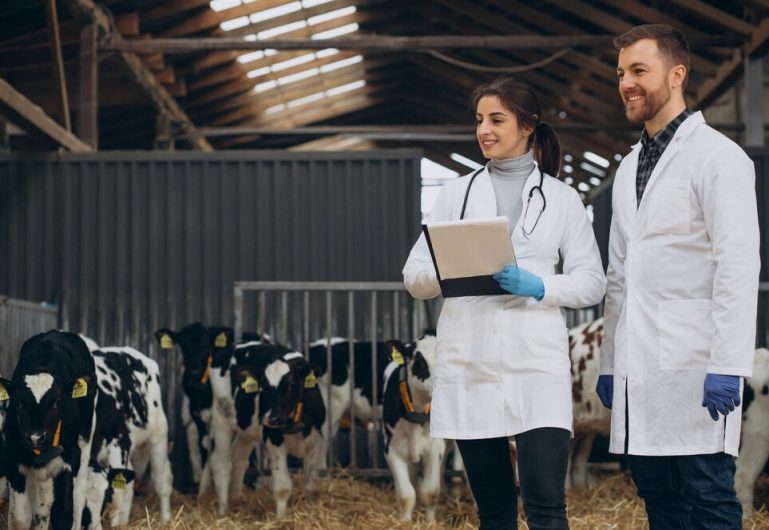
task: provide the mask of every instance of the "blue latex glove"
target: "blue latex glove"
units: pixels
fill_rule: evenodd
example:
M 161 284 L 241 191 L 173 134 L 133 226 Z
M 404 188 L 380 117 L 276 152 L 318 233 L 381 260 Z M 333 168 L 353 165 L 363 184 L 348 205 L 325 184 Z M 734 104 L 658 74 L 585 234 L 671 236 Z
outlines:
M 539 301 L 545 296 L 543 280 L 538 276 L 523 269 L 515 266 L 507 265 L 503 270 L 493 275 L 493 277 L 499 284 L 502 289 L 514 295 L 529 297 L 533 297 Z
M 611 409 L 613 401 L 613 375 L 599 375 L 599 377 L 596 386 L 596 391 L 602 403 L 606 408 Z
M 713 420 L 717 421 L 719 412 L 725 416 L 736 407 L 740 405 L 740 380 L 739 376 L 715 374 L 707 373 L 704 384 L 704 394 L 702 406 L 707 408 Z

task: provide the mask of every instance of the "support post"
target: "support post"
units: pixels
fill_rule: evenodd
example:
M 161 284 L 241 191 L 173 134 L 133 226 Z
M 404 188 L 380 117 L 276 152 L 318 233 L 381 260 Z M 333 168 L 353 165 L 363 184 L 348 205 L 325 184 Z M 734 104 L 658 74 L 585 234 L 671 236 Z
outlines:
M 79 95 L 80 99 L 78 115 L 78 130 L 80 138 L 94 149 L 98 149 L 98 65 L 97 42 L 97 28 L 95 24 L 87 25 L 81 32 L 80 43 L 79 72 L 80 76 Z
M 59 88 L 57 92 L 60 117 L 60 122 L 68 132 L 71 132 L 71 126 L 66 81 L 61 50 L 61 42 L 56 4 L 55 0 L 45 0 L 46 15 L 53 71 L 54 88 Z
M 763 97 L 763 57 L 759 56 L 757 57 L 748 57 L 745 63 L 745 88 L 746 94 L 745 117 L 746 130 L 745 131 L 745 145 L 751 147 L 760 147 L 765 145 L 764 120 Z

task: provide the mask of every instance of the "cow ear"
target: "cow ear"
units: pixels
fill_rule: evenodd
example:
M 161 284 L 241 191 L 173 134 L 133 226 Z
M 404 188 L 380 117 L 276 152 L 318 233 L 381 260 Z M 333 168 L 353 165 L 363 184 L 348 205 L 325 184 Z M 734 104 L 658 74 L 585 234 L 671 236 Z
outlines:
M 326 374 L 327 367 L 324 365 L 319 364 L 315 363 L 309 363 L 309 365 L 311 369 L 315 376 L 320 377 L 321 377 Z
M 111 468 L 107 473 L 107 479 L 113 490 L 124 489 L 128 486 L 129 483 L 135 479 L 135 473 L 133 470 L 121 468 Z
M 7 403 L 10 399 L 13 393 L 13 387 L 11 381 L 0 377 L 0 406 L 7 405 Z
M 390 340 L 385 342 L 386 347 L 389 360 L 394 363 L 399 364 L 405 364 L 413 351 L 412 347 L 410 351 L 408 347 L 398 340 Z
M 234 341 L 234 329 L 227 327 L 209 327 L 208 331 L 211 337 L 213 347 L 218 349 L 227 348 L 233 345 Z
M 68 393 L 72 399 L 79 399 L 93 396 L 96 390 L 96 381 L 93 373 L 83 372 L 74 377 L 67 383 L 66 388 Z
M 155 337 L 159 344 L 161 349 L 167 350 L 173 349 L 174 342 L 177 342 L 178 337 L 177 333 L 167 328 L 162 328 L 155 331 Z

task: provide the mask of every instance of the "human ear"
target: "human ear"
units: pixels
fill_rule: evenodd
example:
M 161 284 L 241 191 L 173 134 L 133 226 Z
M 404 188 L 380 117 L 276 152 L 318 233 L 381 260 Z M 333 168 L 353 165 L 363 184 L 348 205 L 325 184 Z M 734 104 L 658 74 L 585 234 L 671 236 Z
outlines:
M 677 88 L 682 86 L 687 74 L 687 70 L 685 66 L 681 64 L 675 66 L 671 69 L 670 76 L 670 82 L 672 88 Z

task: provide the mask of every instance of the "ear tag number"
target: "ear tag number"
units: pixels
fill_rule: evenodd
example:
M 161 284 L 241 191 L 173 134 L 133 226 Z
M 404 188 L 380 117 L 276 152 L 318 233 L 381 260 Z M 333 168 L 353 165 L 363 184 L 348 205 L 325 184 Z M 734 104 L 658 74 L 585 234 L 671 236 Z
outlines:
M 171 338 L 168 334 L 163 334 L 161 337 L 160 341 L 160 345 L 161 349 L 172 349 L 173 347 L 173 342 Z
M 7 401 L 11 398 L 10 397 L 8 390 L 4 386 L 0 384 L 0 402 Z
M 217 336 L 215 340 L 215 347 L 218 348 L 223 348 L 227 346 L 227 337 L 225 333 L 224 332 L 220 332 Z
M 256 393 L 259 389 L 259 385 L 257 380 L 253 376 L 249 375 L 241 385 L 241 387 L 245 393 L 249 394 Z
M 309 389 L 309 388 L 313 388 L 316 386 L 317 380 L 316 375 L 315 377 L 314 371 L 311 371 L 306 377 L 304 381 L 304 388 Z
M 88 392 L 88 384 L 85 379 L 81 377 L 77 379 L 73 387 L 72 394 L 72 398 L 75 399 L 82 398 L 86 396 Z

